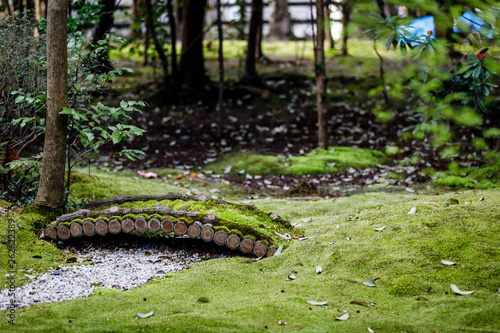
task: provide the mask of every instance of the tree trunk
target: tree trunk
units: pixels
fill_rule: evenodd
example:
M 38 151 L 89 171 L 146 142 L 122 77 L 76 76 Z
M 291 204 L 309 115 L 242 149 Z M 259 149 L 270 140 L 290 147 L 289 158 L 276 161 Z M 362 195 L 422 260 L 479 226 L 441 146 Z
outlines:
M 147 13 L 147 25 L 151 35 L 156 50 L 159 56 L 162 65 L 163 73 L 163 83 L 165 91 L 169 91 L 169 67 L 167 58 L 163 47 L 163 43 L 160 42 L 156 33 L 155 22 L 151 0 L 145 0 L 146 9 Z
M 102 2 L 104 6 L 101 10 L 99 22 L 97 24 L 96 29 L 94 33 L 93 40 L 93 44 L 97 45 L 98 41 L 102 40 L 106 34 L 110 32 L 114 22 L 115 0 L 104 0 L 100 2 Z M 101 53 L 98 58 L 96 68 L 97 72 L 103 73 L 107 72 L 113 68 L 109 59 L 109 53 L 107 50 L 106 53 Z
M 347 46 L 348 40 L 348 26 L 350 22 L 350 18 L 352 10 L 352 0 L 347 0 L 342 3 L 342 28 L 343 26 L 342 33 L 342 46 L 341 55 L 346 56 L 348 55 L 348 50 Z
M 332 23 L 331 16 L 331 12 L 330 8 L 331 0 L 326 0 L 325 9 L 325 37 L 327 41 L 328 39 L 329 47 L 330 49 L 334 49 L 335 45 L 334 39 L 333 39 L 331 31 L 331 21 Z
M 275 0 L 270 3 L 271 10 L 272 12 L 270 22 L 270 28 L 269 37 L 275 38 L 277 40 L 288 40 L 293 38 L 292 27 L 291 22 L 290 15 L 288 11 L 288 0 Z
M 318 112 L 318 144 L 319 148 L 327 149 L 329 141 L 328 135 L 327 120 L 326 89 L 326 82 L 327 84 L 326 76 L 324 48 L 325 31 L 324 26 L 324 0 L 316 0 L 316 29 L 317 33 L 316 37 L 315 54 L 315 66 L 316 88 L 316 92 Z
M 224 117 L 223 99 L 224 87 L 224 69 L 223 46 L 223 32 L 221 12 L 221 0 L 217 0 L 217 20 L 218 38 L 219 46 L 218 50 L 219 72 L 219 91 L 218 108 L 219 116 L 218 133 L 218 137 L 221 138 L 223 133 Z
M 187 90 L 194 91 L 200 88 L 206 83 L 206 79 L 203 54 L 203 28 L 206 0 L 184 0 L 183 11 L 183 24 L 182 43 L 181 66 L 181 80 L 183 85 Z
M 46 128 L 40 180 L 38 192 L 34 204 L 42 204 L 51 208 L 59 208 L 63 206 L 64 200 L 64 175 L 66 156 L 67 133 L 68 117 L 59 113 L 63 107 L 68 107 L 68 85 L 67 62 L 67 22 L 68 2 L 64 0 L 50 0 L 48 9 L 47 32 L 47 105 Z
M 245 75 L 247 80 L 254 81 L 258 80 L 258 75 L 256 69 L 256 55 L 257 39 L 259 30 L 259 26 L 262 20 L 262 8 L 263 4 L 262 0 L 252 0 L 252 5 L 250 23 L 248 37 L 247 48 L 247 52 L 245 62 Z
M 145 8 L 144 0 L 133 0 L 132 13 L 133 24 L 131 29 L 130 38 L 139 37 L 143 36 L 142 35 L 142 31 L 140 25 L 136 25 L 141 22 L 142 22 L 144 14 Z
M 167 12 L 170 30 L 171 40 L 171 71 L 173 79 L 172 85 L 174 90 L 174 95 L 176 95 L 176 91 L 178 84 L 178 76 L 177 53 L 176 49 L 177 39 L 177 31 L 176 22 L 173 9 L 172 0 L 167 0 Z

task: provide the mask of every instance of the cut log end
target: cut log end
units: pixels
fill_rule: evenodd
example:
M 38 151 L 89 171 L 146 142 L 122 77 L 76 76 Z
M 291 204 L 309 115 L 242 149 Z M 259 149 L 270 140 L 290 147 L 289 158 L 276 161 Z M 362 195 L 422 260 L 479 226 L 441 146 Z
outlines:
M 45 237 L 49 239 L 53 239 L 53 240 L 57 239 L 57 233 L 56 229 L 52 226 L 47 226 L 44 231 L 44 237 Z
M 235 250 L 240 246 L 241 241 L 239 236 L 235 234 L 231 234 L 230 236 L 229 234 L 227 241 L 227 245 L 230 249 Z
M 139 216 L 136 218 L 135 225 L 135 229 L 139 232 L 145 232 L 148 228 L 148 224 L 145 218 L 141 216 Z
M 202 239 L 206 242 L 212 241 L 214 239 L 214 235 L 215 233 L 212 226 L 210 225 L 204 225 L 201 230 L 201 239 Z
M 96 230 L 93 222 L 89 220 L 84 220 L 82 224 L 83 231 L 86 236 L 91 236 L 95 235 Z
M 257 257 L 264 257 L 268 253 L 268 249 L 267 245 L 261 242 L 257 242 L 254 247 L 253 250 L 254 255 Z
M 255 243 L 255 242 L 253 239 L 249 238 L 245 238 L 241 241 L 240 245 L 240 249 L 243 253 L 247 254 L 252 253 Z
M 134 225 L 134 221 L 128 217 L 123 219 L 122 218 L 121 225 L 122 231 L 126 233 L 129 233 L 133 231 L 135 226 Z
M 121 232 L 122 231 L 122 227 L 120 222 L 115 218 L 111 219 L 110 219 L 108 223 L 109 231 L 112 234 L 117 234 Z
M 175 224 L 174 229 L 175 234 L 181 236 L 187 233 L 187 226 L 185 222 L 180 221 Z
M 148 223 L 148 228 L 152 233 L 156 233 L 157 232 L 161 229 L 161 225 L 159 219 L 155 217 L 154 217 L 150 219 Z
M 271 249 L 270 247 L 268 251 L 267 252 L 267 257 L 269 257 L 274 256 L 275 252 L 276 254 L 277 248 L 273 247 Z
M 201 233 L 202 228 L 202 224 L 200 222 L 196 221 L 188 227 L 187 234 L 188 234 L 190 238 L 199 238 Z
M 57 234 L 59 238 L 63 240 L 68 240 L 70 237 L 71 239 L 70 229 L 65 225 L 59 225 L 57 230 Z
M 174 223 L 173 225 L 173 221 L 171 218 L 165 217 L 161 222 L 161 228 L 163 232 L 167 233 L 171 233 L 173 231 Z
M 77 238 L 77 237 L 81 237 L 83 233 L 83 229 L 81 224 L 77 222 L 72 222 L 70 225 L 70 232 L 71 236 Z
M 214 242 L 218 245 L 222 245 L 226 244 L 228 236 L 227 232 L 224 230 L 219 230 L 215 232 L 214 237 Z
M 95 229 L 97 234 L 103 236 L 104 236 L 108 233 L 109 229 L 108 224 L 102 219 L 98 219 L 95 224 Z

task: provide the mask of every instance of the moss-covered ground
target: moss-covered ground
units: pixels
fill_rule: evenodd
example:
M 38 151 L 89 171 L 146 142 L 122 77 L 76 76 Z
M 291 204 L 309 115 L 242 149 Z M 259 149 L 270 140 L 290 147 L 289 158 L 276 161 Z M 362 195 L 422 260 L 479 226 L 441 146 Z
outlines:
M 323 149 L 317 148 L 306 154 L 302 155 L 287 157 L 280 157 L 268 155 L 241 153 L 225 156 L 215 161 L 204 166 L 204 170 L 211 170 L 217 173 L 223 173 L 226 168 L 230 166 L 230 173 L 243 175 L 247 174 L 254 175 L 283 174 L 281 175 L 303 175 L 307 174 L 311 175 L 329 172 L 334 173 L 345 170 L 349 168 L 363 168 L 374 167 L 378 164 L 383 164 L 387 162 L 387 158 L 382 152 L 366 149 L 355 149 L 347 147 L 331 147 L 328 149 Z
M 43 304 L 16 311 L 16 329 L 20 332 L 107 332 L 164 331 L 211 332 L 260 331 L 283 332 L 295 331 L 312 332 L 342 331 L 347 332 L 366 332 L 368 327 L 377 332 L 462 332 L 473 331 L 496 332 L 500 331 L 500 192 L 496 190 L 478 190 L 431 195 L 372 193 L 333 200 L 291 201 L 284 199 L 254 200 L 255 205 L 265 211 L 275 212 L 297 225 L 296 233 L 316 237 L 304 240 L 292 240 L 282 255 L 253 262 L 248 258 L 216 259 L 195 264 L 189 270 L 167 275 L 167 279 L 155 280 L 142 287 L 126 291 L 103 290 L 90 297 L 57 303 Z M 63 263 L 68 256 L 49 244 L 39 241 L 34 233 L 38 222 L 52 218 L 32 212 L 10 216 L 16 224 L 16 262 L 18 270 L 31 269 L 39 273 Z M 87 178 L 80 175 L 81 179 L 73 184 L 75 198 L 102 191 L 97 196 L 113 197 L 119 194 L 162 194 L 171 186 L 160 181 L 101 175 Z M 0 247 L 1 264 L 0 269 L 1 283 L 5 285 L 6 263 L 6 245 Z M 451 291 L 450 284 L 455 284 L 462 290 L 475 290 L 472 295 L 458 296 Z M 0 220 L 2 241 L 6 241 L 7 217 Z M 0 331 L 13 331 L 5 318 L 0 323 Z M 20 270 L 16 276 L 18 285 L 29 281 Z M 136 314 L 154 311 L 154 316 L 139 320 Z M 308 300 L 328 303 L 328 307 L 307 305 Z M 347 321 L 336 321 L 346 310 L 350 317 Z M 368 287 L 362 283 L 373 278 L 377 287 Z M 457 262 L 452 266 L 442 265 L 441 259 Z M 450 198 L 458 199 L 458 204 L 444 204 Z M 350 303 L 354 300 L 366 302 L 367 306 Z M 316 266 L 322 266 L 322 274 L 316 274 Z M 286 281 L 289 274 L 294 274 L 297 279 Z M 417 214 L 407 214 L 415 206 Z M 204 296 L 210 302 L 198 302 Z M 382 231 L 373 230 L 384 226 Z

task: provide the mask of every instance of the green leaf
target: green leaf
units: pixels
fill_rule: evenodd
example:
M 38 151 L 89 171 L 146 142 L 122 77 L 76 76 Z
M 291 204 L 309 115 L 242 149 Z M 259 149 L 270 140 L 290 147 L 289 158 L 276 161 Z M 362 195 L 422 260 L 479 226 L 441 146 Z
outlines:
M 127 108 L 128 107 L 128 103 L 124 101 L 122 101 L 121 100 L 120 105 L 122 108 Z

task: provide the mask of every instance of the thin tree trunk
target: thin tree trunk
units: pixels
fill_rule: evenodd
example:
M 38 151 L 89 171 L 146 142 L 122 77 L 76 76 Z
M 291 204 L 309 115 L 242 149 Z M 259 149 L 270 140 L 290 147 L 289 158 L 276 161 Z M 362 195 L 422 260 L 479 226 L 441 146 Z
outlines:
M 315 66 L 316 88 L 316 92 L 318 112 L 318 147 L 324 149 L 328 148 L 329 142 L 327 123 L 326 87 L 327 81 L 326 76 L 324 48 L 325 31 L 324 26 L 324 19 L 325 15 L 324 10 L 324 0 L 316 0 L 316 30 L 317 32 L 315 50 Z
M 183 23 L 181 65 L 181 69 L 180 73 L 183 86 L 187 89 L 193 91 L 203 86 L 206 82 L 206 78 L 203 53 L 203 28 L 206 0 L 184 0 L 183 7 Z
M 113 25 L 114 19 L 115 4 L 115 0 L 102 0 L 104 6 L 101 10 L 99 21 L 96 27 L 93 38 L 93 45 L 97 45 L 99 41 L 103 39 L 107 33 L 109 33 Z M 106 53 L 101 53 L 98 57 L 96 68 L 97 72 L 103 73 L 107 72 L 113 68 L 110 61 L 109 56 L 109 51 L 106 51 Z
M 177 55 L 176 46 L 177 42 L 177 38 L 176 23 L 173 10 L 172 0 L 167 0 L 167 12 L 169 23 L 171 38 L 171 71 L 173 78 L 173 86 L 175 90 L 178 83 L 178 72 Z
M 168 91 L 169 83 L 169 76 L 168 78 L 169 71 L 169 67 L 167 58 L 165 54 L 163 46 L 160 42 L 156 33 L 154 21 L 154 17 L 151 0 L 145 0 L 147 15 L 147 24 L 156 50 L 159 56 L 162 65 L 163 71 L 163 81 L 164 89 Z
M 66 151 L 68 116 L 59 114 L 63 106 L 68 107 L 67 47 L 67 20 L 68 4 L 67 0 L 51 0 L 48 7 L 47 32 L 47 105 L 46 128 L 40 180 L 38 192 L 34 204 L 41 204 L 51 208 L 61 208 L 64 202 L 64 178 Z
M 332 21 L 330 17 L 331 17 L 331 12 L 330 8 L 331 0 L 326 0 L 325 7 L 325 37 L 328 41 L 330 49 L 334 49 L 335 43 L 332 36 L 331 31 L 331 23 Z
M 347 48 L 349 32 L 348 31 L 348 26 L 350 22 L 350 17 L 352 9 L 351 2 L 350 0 L 343 2 L 342 7 L 342 46 L 341 55 L 346 56 L 348 55 L 348 48 Z
M 218 35 L 219 47 L 218 51 L 219 71 L 219 95 L 218 106 L 219 118 L 218 133 L 218 137 L 221 138 L 223 133 L 224 115 L 223 101 L 224 85 L 224 69 L 223 46 L 223 33 L 221 11 L 221 0 L 217 0 L 217 23 Z
M 248 37 L 247 48 L 247 52 L 245 62 L 245 75 L 247 79 L 251 81 L 258 80 L 258 75 L 256 69 L 256 55 L 257 39 L 260 22 L 262 19 L 262 7 L 263 3 L 262 0 L 252 0 L 252 5 L 250 23 Z

